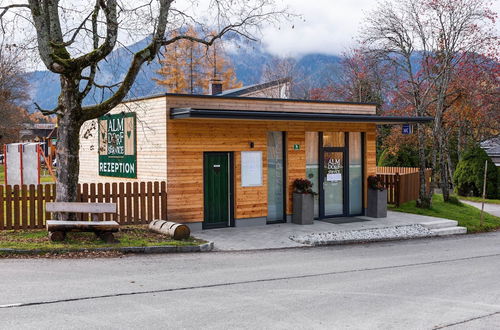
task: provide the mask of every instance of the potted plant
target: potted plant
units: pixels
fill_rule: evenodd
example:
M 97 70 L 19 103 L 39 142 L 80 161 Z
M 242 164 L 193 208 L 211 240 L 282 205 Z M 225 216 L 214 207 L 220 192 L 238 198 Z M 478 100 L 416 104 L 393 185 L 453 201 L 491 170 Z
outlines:
M 314 193 L 312 189 L 312 184 L 310 180 L 304 179 L 296 179 L 293 183 L 293 206 L 292 223 L 305 225 L 306 224 L 313 224 L 314 212 Z
M 376 218 L 383 218 L 387 217 L 387 191 L 380 179 L 377 175 L 373 175 L 368 177 L 368 205 L 367 209 L 366 216 Z

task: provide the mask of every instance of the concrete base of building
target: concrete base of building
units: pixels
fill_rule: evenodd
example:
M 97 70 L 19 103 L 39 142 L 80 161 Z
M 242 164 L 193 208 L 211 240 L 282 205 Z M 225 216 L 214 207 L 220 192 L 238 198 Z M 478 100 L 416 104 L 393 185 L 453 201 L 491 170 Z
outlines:
M 188 226 L 189 227 L 191 232 L 195 232 L 200 231 L 203 229 L 202 226 L 202 222 L 193 222 L 191 223 L 183 223 L 183 224 Z
M 265 226 L 267 223 L 267 218 L 265 217 L 259 217 L 257 218 L 253 218 L 235 219 L 235 227 L 244 227 Z M 188 226 L 190 228 L 191 232 L 195 232 L 203 230 L 203 223 L 201 222 L 192 222 L 188 223 L 182 223 Z M 287 215 L 287 222 L 291 222 L 291 215 Z
M 265 217 L 261 217 L 257 218 L 253 218 L 237 219 L 235 221 L 235 226 L 238 227 L 246 227 L 257 226 L 266 225 L 267 221 L 267 218 Z

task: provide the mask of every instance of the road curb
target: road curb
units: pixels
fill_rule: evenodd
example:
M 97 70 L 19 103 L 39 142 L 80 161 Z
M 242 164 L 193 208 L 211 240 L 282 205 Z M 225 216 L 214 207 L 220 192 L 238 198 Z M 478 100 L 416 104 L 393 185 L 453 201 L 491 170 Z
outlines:
M 116 247 L 94 248 L 82 248 L 74 249 L 68 248 L 46 249 L 36 249 L 30 250 L 22 249 L 0 248 L 0 254 L 31 254 L 54 253 L 83 252 L 110 252 L 108 251 L 121 252 L 127 254 L 153 254 L 176 253 L 205 252 L 212 251 L 214 247 L 214 242 L 208 242 L 194 246 L 158 246 L 136 247 Z

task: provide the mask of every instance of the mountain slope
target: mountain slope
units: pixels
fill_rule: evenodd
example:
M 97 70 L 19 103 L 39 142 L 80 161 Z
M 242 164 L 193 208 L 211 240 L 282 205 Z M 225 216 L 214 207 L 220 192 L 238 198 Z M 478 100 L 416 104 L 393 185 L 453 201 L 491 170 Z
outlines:
M 271 63 L 276 58 L 259 47 L 241 47 L 228 54 L 235 68 L 236 76 L 245 85 L 261 82 L 262 71 L 267 63 Z M 340 60 L 338 56 L 315 54 L 309 54 L 297 60 L 296 68 L 310 79 L 312 87 L 318 87 L 323 86 L 334 79 L 331 73 L 336 71 Z M 30 96 L 31 94 L 30 110 L 34 109 L 33 103 L 37 102 L 42 108 L 50 109 L 55 107 L 60 90 L 58 76 L 48 71 L 35 71 L 27 73 L 27 78 L 31 85 Z M 96 81 L 101 84 L 110 84 L 115 83 L 123 78 L 132 59 L 132 52 L 142 48 L 149 41 L 145 39 L 126 48 L 120 48 L 112 52 L 108 59 L 99 68 Z M 160 64 L 156 61 L 144 65 L 135 82 L 128 96 L 130 98 L 139 97 L 161 93 L 165 90 L 156 84 L 153 78 L 157 76 L 156 71 L 160 68 Z M 110 96 L 110 91 L 90 93 L 84 101 L 84 105 L 94 104 Z

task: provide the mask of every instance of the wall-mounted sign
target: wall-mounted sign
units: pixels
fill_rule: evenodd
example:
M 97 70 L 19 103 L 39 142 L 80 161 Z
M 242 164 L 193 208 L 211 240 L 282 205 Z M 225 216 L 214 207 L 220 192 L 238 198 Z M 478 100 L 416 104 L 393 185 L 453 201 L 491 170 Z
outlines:
M 294 150 L 300 150 L 300 144 L 294 144 L 293 146 Z
M 136 155 L 136 113 L 119 113 L 121 114 L 105 115 L 99 119 L 99 175 L 104 176 L 135 178 L 137 177 Z
M 412 133 L 412 126 L 409 124 L 403 124 L 402 127 L 402 134 L 404 135 L 408 135 Z
M 241 151 L 241 177 L 242 187 L 263 186 L 262 177 L 262 151 Z

